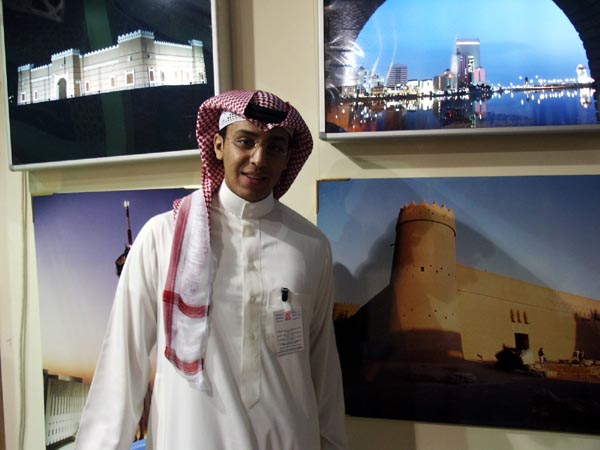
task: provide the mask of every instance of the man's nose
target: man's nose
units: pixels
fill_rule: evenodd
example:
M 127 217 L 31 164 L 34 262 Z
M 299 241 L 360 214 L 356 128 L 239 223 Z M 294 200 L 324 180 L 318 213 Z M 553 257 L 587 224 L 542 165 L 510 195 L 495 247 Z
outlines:
M 252 152 L 250 159 L 251 163 L 257 166 L 265 166 L 267 161 L 268 155 L 266 149 L 266 145 L 262 142 L 257 142 Z

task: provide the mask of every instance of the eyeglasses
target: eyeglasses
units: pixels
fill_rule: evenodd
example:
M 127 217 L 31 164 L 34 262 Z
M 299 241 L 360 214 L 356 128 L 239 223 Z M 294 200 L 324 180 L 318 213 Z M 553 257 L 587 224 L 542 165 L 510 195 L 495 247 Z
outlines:
M 261 145 L 270 156 L 285 156 L 288 152 L 288 144 L 286 143 L 275 141 L 267 141 L 257 140 L 246 137 L 231 138 L 226 137 L 223 138 L 231 142 L 234 146 L 243 151 L 248 152 Z

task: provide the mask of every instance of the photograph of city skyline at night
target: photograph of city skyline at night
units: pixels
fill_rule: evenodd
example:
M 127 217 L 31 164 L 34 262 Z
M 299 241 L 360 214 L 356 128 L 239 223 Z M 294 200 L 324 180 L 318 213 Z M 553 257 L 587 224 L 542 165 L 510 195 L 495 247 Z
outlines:
M 360 12 L 346 2 L 325 1 L 323 8 L 323 57 L 324 97 L 321 128 L 322 137 L 327 138 L 349 133 L 521 127 L 548 127 L 598 124 L 600 117 L 594 97 L 594 74 L 590 72 L 588 58 L 578 31 L 555 2 L 547 0 L 520 1 L 516 0 L 464 1 L 459 4 L 440 0 L 387 0 L 364 3 Z

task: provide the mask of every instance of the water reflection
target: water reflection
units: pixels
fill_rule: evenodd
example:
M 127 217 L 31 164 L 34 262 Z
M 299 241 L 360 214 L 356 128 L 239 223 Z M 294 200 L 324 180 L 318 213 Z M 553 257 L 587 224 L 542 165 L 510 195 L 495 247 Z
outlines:
M 349 98 L 331 97 L 326 109 L 326 132 L 361 132 L 436 129 L 563 125 L 597 124 L 599 120 L 593 104 L 594 90 L 589 87 L 576 88 L 546 89 L 478 90 L 462 94 L 452 94 L 437 96 L 423 96 L 413 95 L 377 97 L 359 97 Z

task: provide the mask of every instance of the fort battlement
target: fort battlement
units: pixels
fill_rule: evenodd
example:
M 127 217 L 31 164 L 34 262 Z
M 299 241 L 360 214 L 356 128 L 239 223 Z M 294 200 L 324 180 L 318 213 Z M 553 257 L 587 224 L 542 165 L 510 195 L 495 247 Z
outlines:
M 176 43 L 172 42 L 160 41 L 155 41 L 155 44 L 161 46 L 168 46 L 172 47 L 183 48 L 188 49 L 192 47 L 191 45 L 187 44 Z
M 36 68 L 31 64 L 24 64 L 18 67 L 19 80 L 18 85 L 17 101 L 19 105 L 83 96 L 136 88 L 194 84 L 203 84 L 207 83 L 202 41 L 198 40 L 191 40 L 189 45 L 185 44 L 154 41 L 154 33 L 150 31 L 138 30 L 118 36 L 116 45 L 94 50 L 82 55 L 79 49 L 69 49 L 52 54 L 50 63 Z M 140 53 L 148 57 L 139 57 Z
M 31 70 L 32 73 L 38 72 L 44 70 L 48 71 L 50 67 L 51 69 L 51 64 L 41 65 L 43 66 L 34 67 L 32 66 L 30 70 Z
M 455 217 L 453 211 L 444 205 L 438 205 L 434 200 L 431 204 L 424 201 L 417 205 L 414 201 L 412 203 L 404 205 L 400 211 L 397 223 L 397 228 L 404 223 L 415 221 L 429 221 L 443 224 L 451 228 L 456 236 Z
M 100 54 L 100 53 L 112 51 L 118 48 L 117 44 L 113 46 L 111 46 L 96 50 L 91 51 L 83 55 L 84 58 L 87 58 L 94 55 Z
M 73 56 L 80 56 L 80 50 L 71 48 L 51 55 L 51 60 L 54 60 L 62 57 Z
M 119 35 L 116 42 L 120 43 L 129 40 L 135 39 L 141 37 L 152 39 L 154 39 L 154 33 L 149 31 L 141 30 L 136 30 L 136 31 L 124 34 L 125 35 Z

